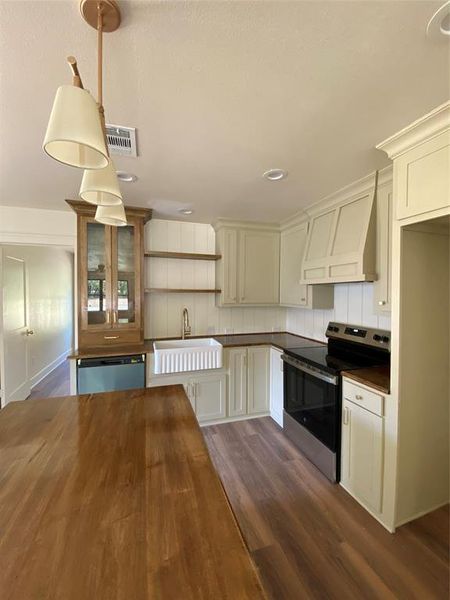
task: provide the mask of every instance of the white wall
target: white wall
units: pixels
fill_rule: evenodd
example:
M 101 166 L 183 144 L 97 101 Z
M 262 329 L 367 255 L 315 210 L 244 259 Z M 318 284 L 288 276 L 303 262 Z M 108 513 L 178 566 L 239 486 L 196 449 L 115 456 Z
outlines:
M 74 247 L 76 240 L 76 214 L 71 210 L 63 210 L 59 211 L 28 208 L 22 208 L 11 206 L 0 206 L 0 243 L 42 244 Z
M 72 347 L 73 331 L 73 253 L 67 250 L 54 247 L 36 246 L 2 245 L 3 255 L 9 255 L 25 260 L 27 265 L 29 312 L 28 326 L 34 330 L 34 335 L 29 337 L 29 374 L 32 386 L 36 384 L 60 362 L 64 359 Z
M 287 309 L 286 330 L 292 333 L 319 340 L 326 341 L 325 332 L 328 322 L 332 320 L 358 325 L 362 325 L 389 330 L 391 329 L 390 314 L 378 314 L 374 311 L 373 288 L 374 283 L 350 283 L 348 284 L 335 284 L 334 289 L 334 309 L 326 310 L 309 310 L 301 308 L 291 308 Z
M 184 307 L 188 307 L 193 335 L 223 333 L 269 332 L 273 330 L 284 330 L 286 325 L 286 309 L 279 307 L 249 308 L 217 308 L 215 304 L 216 299 L 214 294 L 154 294 L 146 294 L 145 307 L 145 337 L 167 337 L 180 335 L 182 311 Z M 215 232 L 211 225 L 175 221 L 153 220 L 146 225 L 145 232 L 146 249 L 169 251 L 208 253 L 215 253 Z M 215 263 L 211 261 L 197 261 L 153 258 L 146 258 L 146 287 L 179 288 L 215 288 Z

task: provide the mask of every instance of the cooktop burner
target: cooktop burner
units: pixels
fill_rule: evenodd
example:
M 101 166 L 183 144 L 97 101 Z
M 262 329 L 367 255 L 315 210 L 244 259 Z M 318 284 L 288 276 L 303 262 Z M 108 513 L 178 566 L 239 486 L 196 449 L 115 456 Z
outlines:
M 386 363 L 386 357 L 382 355 L 381 357 L 367 356 L 363 353 L 356 354 L 352 352 L 338 351 L 327 346 L 322 347 L 304 348 L 292 348 L 285 350 L 285 352 L 306 363 L 314 366 L 332 374 L 339 374 L 341 371 L 350 370 L 371 366 L 375 366 Z

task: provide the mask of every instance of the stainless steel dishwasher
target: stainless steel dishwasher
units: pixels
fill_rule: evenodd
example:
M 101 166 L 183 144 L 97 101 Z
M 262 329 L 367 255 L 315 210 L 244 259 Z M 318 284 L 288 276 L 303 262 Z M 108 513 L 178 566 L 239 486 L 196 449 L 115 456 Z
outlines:
M 129 389 L 145 387 L 145 354 L 136 355 L 79 359 L 77 363 L 77 390 L 78 394 L 125 390 Z

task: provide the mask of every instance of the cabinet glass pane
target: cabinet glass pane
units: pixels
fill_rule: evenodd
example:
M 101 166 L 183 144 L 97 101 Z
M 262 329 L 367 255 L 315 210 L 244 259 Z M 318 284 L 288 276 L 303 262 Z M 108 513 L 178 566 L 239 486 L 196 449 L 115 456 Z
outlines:
M 135 323 L 135 238 L 134 226 L 117 227 L 117 297 L 118 323 Z
M 87 280 L 88 324 L 104 324 L 107 317 L 106 308 L 106 270 L 105 265 L 106 261 L 105 244 L 105 225 L 94 223 L 87 223 L 87 271 L 88 275 Z

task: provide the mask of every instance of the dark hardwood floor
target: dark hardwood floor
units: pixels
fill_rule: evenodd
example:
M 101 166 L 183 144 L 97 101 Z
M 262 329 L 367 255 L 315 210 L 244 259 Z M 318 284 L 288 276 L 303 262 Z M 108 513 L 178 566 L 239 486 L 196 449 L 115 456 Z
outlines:
M 270 417 L 206 427 L 203 431 L 214 463 L 218 471 L 242 532 L 270 598 L 277 600 L 318 599 L 391 599 L 449 600 L 449 509 L 445 507 L 400 528 L 392 535 L 375 520 L 340 486 L 329 483 L 292 445 L 283 435 L 282 431 Z
M 28 399 L 32 399 L 53 397 L 66 396 L 70 394 L 69 363 L 70 362 L 66 360 L 60 365 L 33 388 Z

